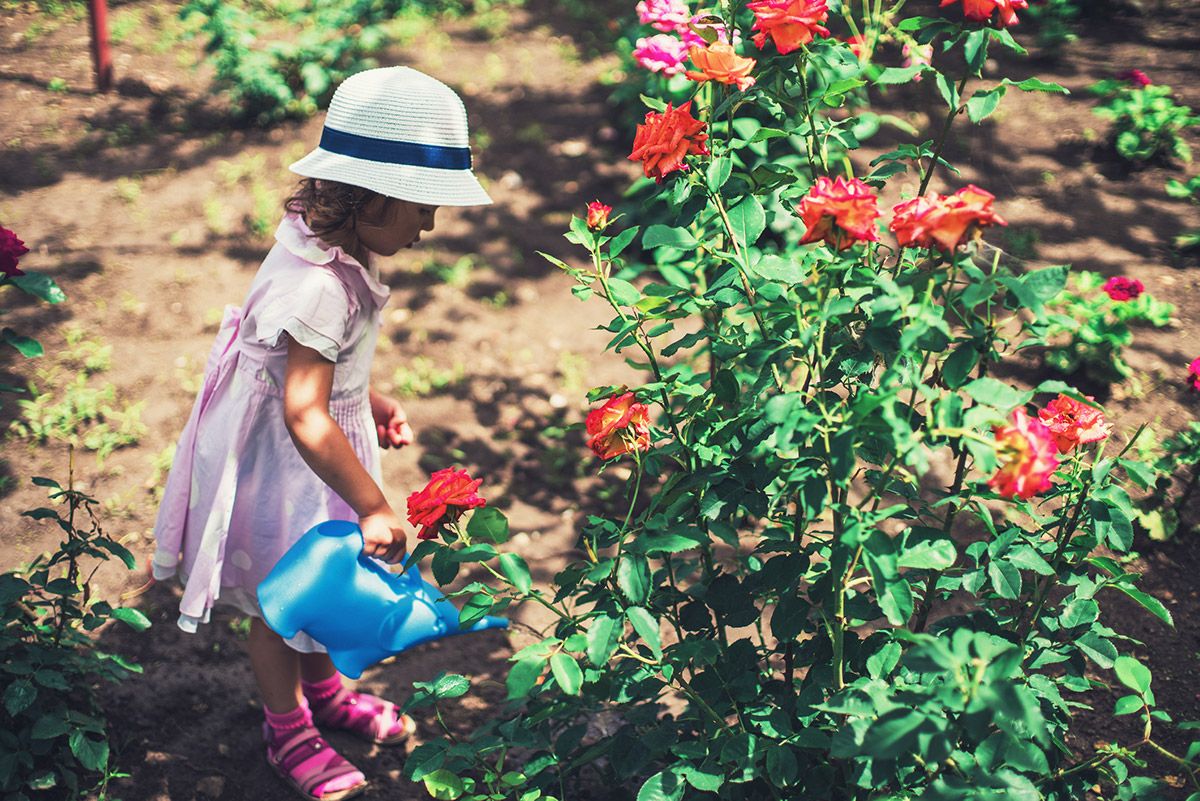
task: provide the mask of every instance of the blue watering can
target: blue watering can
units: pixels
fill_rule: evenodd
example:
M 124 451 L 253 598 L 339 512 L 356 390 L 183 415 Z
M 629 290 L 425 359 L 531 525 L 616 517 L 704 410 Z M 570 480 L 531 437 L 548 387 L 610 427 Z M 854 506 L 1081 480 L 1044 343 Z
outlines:
M 402 574 L 392 574 L 378 562 L 362 554 L 363 540 L 360 528 L 351 521 L 331 520 L 309 529 L 283 556 L 256 589 L 266 625 L 286 639 L 302 631 L 327 648 L 330 658 L 341 673 L 355 680 L 371 664 L 420 644 L 452 635 L 509 626 L 507 620 L 489 615 L 468 628 L 460 627 L 458 610 L 441 592 L 422 578 L 414 564 Z

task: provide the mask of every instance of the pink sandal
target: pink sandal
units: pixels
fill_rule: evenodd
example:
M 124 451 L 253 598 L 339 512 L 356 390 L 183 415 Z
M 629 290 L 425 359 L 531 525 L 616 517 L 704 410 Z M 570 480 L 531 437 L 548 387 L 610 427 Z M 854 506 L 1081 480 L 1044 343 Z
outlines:
M 314 719 L 319 723 L 337 729 L 346 730 L 372 743 L 384 745 L 393 745 L 402 742 L 415 732 L 417 723 L 409 716 L 399 712 L 395 704 L 375 696 L 350 690 L 343 686 L 327 698 L 308 698 Z
M 268 741 L 267 752 L 268 761 L 277 774 L 303 797 L 311 801 L 342 801 L 358 795 L 368 786 L 365 777 L 348 761 L 334 750 L 312 726 L 297 729 L 293 734 L 272 750 L 269 725 L 264 724 L 264 735 Z M 319 794 L 315 791 L 340 779 L 352 777 L 356 773 L 360 779 L 350 786 Z

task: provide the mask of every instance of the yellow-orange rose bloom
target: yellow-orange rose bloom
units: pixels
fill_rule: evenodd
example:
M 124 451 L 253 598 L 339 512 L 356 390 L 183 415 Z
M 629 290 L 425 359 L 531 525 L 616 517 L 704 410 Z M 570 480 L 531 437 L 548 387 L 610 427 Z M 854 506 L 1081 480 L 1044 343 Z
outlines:
M 744 91 L 754 84 L 756 79 L 750 75 L 757 62 L 752 58 L 738 56 L 732 45 L 724 42 L 717 42 L 707 47 L 691 47 L 688 51 L 689 57 L 698 69 L 686 71 L 686 77 L 700 83 L 710 80 L 726 84 L 736 85 L 738 89 Z

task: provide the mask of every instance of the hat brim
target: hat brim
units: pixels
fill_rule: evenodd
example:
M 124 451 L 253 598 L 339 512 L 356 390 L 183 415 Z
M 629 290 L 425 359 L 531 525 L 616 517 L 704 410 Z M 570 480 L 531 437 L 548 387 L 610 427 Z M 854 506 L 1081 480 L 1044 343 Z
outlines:
M 488 205 L 493 202 L 470 170 L 450 170 L 372 161 L 333 153 L 318 147 L 303 158 L 289 166 L 290 171 L 306 177 L 340 182 L 362 187 L 387 196 L 415 203 L 459 207 Z

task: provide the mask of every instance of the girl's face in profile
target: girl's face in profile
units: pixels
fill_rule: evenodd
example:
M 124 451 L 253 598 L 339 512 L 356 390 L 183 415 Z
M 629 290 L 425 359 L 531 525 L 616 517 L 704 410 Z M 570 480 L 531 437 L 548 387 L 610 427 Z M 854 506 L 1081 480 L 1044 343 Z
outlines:
M 402 248 L 409 247 L 419 241 L 421 232 L 434 230 L 436 206 L 415 203 L 379 195 L 368 202 L 358 220 L 355 231 L 360 243 L 369 250 L 383 256 L 392 256 Z

